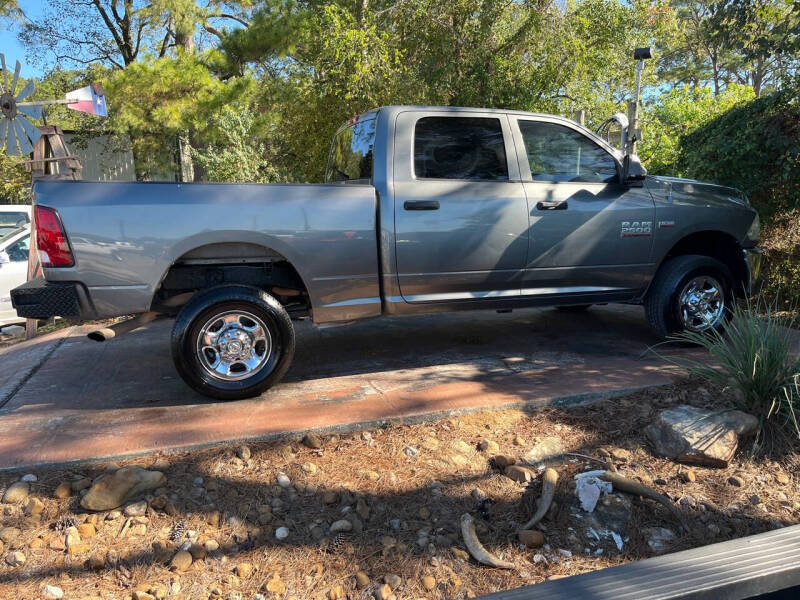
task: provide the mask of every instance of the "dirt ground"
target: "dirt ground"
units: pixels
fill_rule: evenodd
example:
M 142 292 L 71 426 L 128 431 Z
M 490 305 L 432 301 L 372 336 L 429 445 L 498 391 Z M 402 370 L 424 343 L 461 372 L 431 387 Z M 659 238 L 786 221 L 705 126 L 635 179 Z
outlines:
M 539 410 L 530 414 L 517 410 L 487 411 L 425 424 L 394 426 L 346 435 L 229 447 L 136 459 L 117 464 L 35 472 L 30 494 L 43 502 L 40 516 L 26 516 L 22 506 L 0 505 L 0 539 L 4 538 L 0 568 L 0 598 L 31 599 L 44 597 L 45 586 L 58 586 L 66 599 L 118 599 L 385 598 L 391 593 L 397 598 L 466 598 L 654 556 L 648 528 L 662 527 L 676 533 L 663 550 L 674 551 L 753 534 L 800 522 L 799 455 L 797 446 L 767 458 L 751 458 L 746 442 L 728 469 L 693 468 L 694 482 L 685 467 L 652 455 L 642 432 L 658 410 L 681 403 L 705 407 L 725 407 L 725 392 L 694 381 L 579 407 Z M 144 515 L 128 517 L 118 512 L 87 514 L 79 507 L 80 488 L 107 468 L 130 464 L 161 470 L 168 476 L 165 488 L 151 495 Z M 554 467 L 560 476 L 552 509 L 538 527 L 546 544 L 538 548 L 521 547 L 514 532 L 534 513 L 541 477 L 528 484 L 515 482 L 495 468 L 494 454 L 521 457 L 527 450 L 556 437 L 568 453 Z M 600 467 L 606 451 L 621 474 L 650 485 L 670 498 L 681 512 L 686 529 L 660 504 L 614 492 L 590 515 L 576 508 L 573 474 Z M 465 511 L 476 517 L 478 535 L 486 548 L 518 568 L 505 570 L 482 566 L 467 555 L 458 522 Z M 194 557 L 190 565 L 169 565 L 181 545 Z M 74 490 L 68 499 L 54 498 L 55 488 L 68 481 Z M 5 557 L 21 551 L 26 562 L 11 567 Z M 24 474 L 0 474 L 3 489 Z M 330 527 L 343 519 L 347 531 L 331 534 Z M 485 439 L 500 447 L 479 450 Z M 619 534 L 618 541 L 603 532 L 604 527 Z M 74 536 L 65 550 L 65 533 Z

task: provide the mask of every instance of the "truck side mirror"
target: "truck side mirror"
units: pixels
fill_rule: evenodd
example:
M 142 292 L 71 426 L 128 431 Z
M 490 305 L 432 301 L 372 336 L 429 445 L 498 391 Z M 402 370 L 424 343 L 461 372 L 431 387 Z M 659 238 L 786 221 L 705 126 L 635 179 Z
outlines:
M 636 154 L 626 154 L 623 160 L 623 182 L 637 186 L 637 187 L 643 185 L 643 181 L 647 174 L 647 171 Z

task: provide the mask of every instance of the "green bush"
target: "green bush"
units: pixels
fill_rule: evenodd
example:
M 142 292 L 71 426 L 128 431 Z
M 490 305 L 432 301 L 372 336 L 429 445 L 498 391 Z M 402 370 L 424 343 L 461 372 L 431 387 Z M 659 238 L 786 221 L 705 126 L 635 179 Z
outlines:
M 765 268 L 764 293 L 775 299 L 780 298 L 784 308 L 797 308 L 800 304 L 800 210 L 792 209 L 775 215 L 765 228 L 760 245 L 764 251 L 765 261 Z
M 800 439 L 800 431 L 796 418 L 796 410 L 800 401 L 800 358 L 794 349 L 796 333 L 792 328 L 794 321 L 781 316 L 773 303 L 760 298 L 753 303 L 734 307 L 726 332 L 685 332 L 672 336 L 671 341 L 700 346 L 709 352 L 712 360 L 680 359 L 673 361 L 686 369 L 689 374 L 699 376 L 712 383 L 731 388 L 737 407 L 760 418 L 762 431 L 765 425 L 774 425 L 777 431 L 787 431 Z
M 800 207 L 800 83 L 743 104 L 737 105 L 681 138 L 680 143 L 679 168 L 686 176 L 732 186 L 741 189 L 750 197 L 751 201 L 767 219 L 781 211 Z

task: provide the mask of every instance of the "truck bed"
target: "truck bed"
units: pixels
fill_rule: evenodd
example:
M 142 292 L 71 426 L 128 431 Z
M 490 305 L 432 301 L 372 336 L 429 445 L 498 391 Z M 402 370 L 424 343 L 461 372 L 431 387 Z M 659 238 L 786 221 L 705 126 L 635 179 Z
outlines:
M 370 185 L 314 184 L 245 184 L 94 182 L 37 182 L 34 203 L 58 209 L 75 257 L 75 267 L 44 269 L 48 282 L 79 282 L 86 294 L 81 318 L 99 318 L 150 311 L 153 296 L 171 266 L 185 257 L 204 256 L 232 264 L 258 260 L 259 256 L 290 261 L 302 279 L 314 308 L 313 317 L 319 323 L 380 315 L 375 189 Z

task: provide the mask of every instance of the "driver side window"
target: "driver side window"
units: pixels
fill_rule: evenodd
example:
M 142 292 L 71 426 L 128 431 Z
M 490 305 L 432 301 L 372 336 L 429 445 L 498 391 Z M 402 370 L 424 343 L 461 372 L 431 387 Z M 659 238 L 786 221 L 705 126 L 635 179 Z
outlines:
M 556 182 L 578 182 L 605 183 L 615 181 L 617 177 L 616 162 L 606 150 L 582 134 L 566 126 L 547 122 L 524 120 L 518 120 L 519 126 L 524 143 L 533 181 Z

